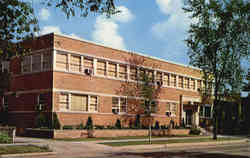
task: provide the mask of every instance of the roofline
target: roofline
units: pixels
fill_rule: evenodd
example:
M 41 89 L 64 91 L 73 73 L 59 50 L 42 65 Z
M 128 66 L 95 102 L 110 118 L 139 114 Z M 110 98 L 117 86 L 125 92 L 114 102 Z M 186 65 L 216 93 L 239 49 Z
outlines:
M 138 52 L 128 51 L 130 50 L 122 49 L 114 48 L 110 46 L 107 46 L 107 45 L 92 41 L 91 41 L 84 39 L 76 38 L 69 35 L 64 34 L 60 33 L 52 32 L 54 33 L 50 33 L 42 35 L 40 36 L 44 36 L 47 35 L 52 34 L 68 38 L 75 40 L 76 40 L 92 44 L 108 48 L 116 50 L 121 51 L 128 53 L 132 53 L 133 54 L 142 56 L 153 59 L 165 62 L 172 64 L 175 64 L 176 65 L 185 67 L 194 69 L 198 70 L 202 70 L 201 69 L 193 66 L 188 65 L 175 62 L 164 59 L 161 58 L 148 55 Z M 38 37 L 40 37 L 39 35 Z

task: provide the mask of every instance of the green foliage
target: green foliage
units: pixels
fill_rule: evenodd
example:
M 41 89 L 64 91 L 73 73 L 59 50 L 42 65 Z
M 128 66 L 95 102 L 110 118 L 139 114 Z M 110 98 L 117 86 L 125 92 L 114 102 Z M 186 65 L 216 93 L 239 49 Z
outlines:
M 117 119 L 116 123 L 115 124 L 116 129 L 121 129 L 122 128 L 120 119 Z
M 136 117 L 135 124 L 135 128 L 140 129 L 141 128 L 140 115 L 141 114 L 137 114 Z
M 160 129 L 159 121 L 156 121 L 155 124 L 154 129 Z
M 86 125 L 86 129 L 91 130 L 93 129 L 93 122 L 91 117 L 88 117 L 88 119 Z
M 225 93 L 237 93 L 241 87 L 243 77 L 243 71 L 241 64 L 242 59 L 249 58 L 249 45 L 250 27 L 249 18 L 250 12 L 249 3 L 244 0 L 233 0 L 229 1 L 215 0 L 187 0 L 186 7 L 183 9 L 192 16 L 198 22 L 191 24 L 189 31 L 189 36 L 186 40 L 187 45 L 189 48 L 188 54 L 190 58 L 190 64 L 198 67 L 202 69 L 204 79 L 206 84 L 210 82 L 213 84 L 214 108 L 214 137 L 216 140 L 217 126 L 217 108 L 219 107 L 218 100 L 225 96 Z M 204 94 L 207 91 L 200 91 Z
M 70 130 L 74 129 L 73 126 L 74 125 L 64 125 L 63 128 L 65 130 Z
M 53 113 L 52 127 L 52 129 L 60 129 L 61 127 L 61 125 L 58 118 L 56 113 Z
M 200 129 L 196 128 L 192 128 L 190 131 L 190 134 L 195 135 L 200 135 L 201 132 Z
M 106 128 L 102 125 L 95 125 L 95 129 L 104 129 Z
M 9 137 L 7 132 L 0 132 L 0 144 L 7 144 L 12 143 L 12 139 Z
M 42 114 L 44 113 L 39 113 L 35 120 L 35 128 L 48 127 L 48 120 L 46 116 L 47 115 Z

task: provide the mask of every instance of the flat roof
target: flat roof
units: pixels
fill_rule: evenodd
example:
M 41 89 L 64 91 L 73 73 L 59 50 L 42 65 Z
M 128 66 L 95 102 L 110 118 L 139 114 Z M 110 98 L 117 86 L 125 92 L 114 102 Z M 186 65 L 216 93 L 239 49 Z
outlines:
M 59 33 L 52 32 L 54 33 L 50 33 L 42 35 L 40 36 L 44 36 L 47 35 L 52 34 L 68 38 L 75 40 L 76 40 L 97 45 L 104 47 L 109 48 L 116 50 L 125 52 L 134 54 L 146 57 L 157 60 L 173 64 L 185 67 L 194 69 L 198 70 L 202 70 L 199 68 L 188 65 L 175 62 L 160 58 L 144 54 L 144 53 L 137 52 L 133 51 L 129 51 L 125 49 L 122 49 L 114 48 L 110 46 L 100 43 L 92 41 L 87 40 L 85 39 L 77 38 L 72 36 Z

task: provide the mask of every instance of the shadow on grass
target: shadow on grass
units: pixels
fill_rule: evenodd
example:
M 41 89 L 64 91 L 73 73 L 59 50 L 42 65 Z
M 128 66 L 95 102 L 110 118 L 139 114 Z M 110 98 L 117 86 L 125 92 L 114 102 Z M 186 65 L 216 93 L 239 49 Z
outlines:
M 125 152 L 123 153 L 118 153 L 111 156 L 111 157 L 115 156 L 113 157 L 119 156 L 124 157 L 122 156 L 131 157 L 136 157 L 153 158 L 250 158 L 247 156 L 234 155 L 230 155 L 223 153 L 210 153 L 192 152 L 186 152 L 182 151 L 184 152 L 154 152 L 136 153 Z

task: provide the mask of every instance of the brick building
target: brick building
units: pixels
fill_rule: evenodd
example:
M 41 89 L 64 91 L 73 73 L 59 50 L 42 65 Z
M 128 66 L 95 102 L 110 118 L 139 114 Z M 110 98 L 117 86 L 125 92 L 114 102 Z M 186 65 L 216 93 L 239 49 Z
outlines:
M 53 33 L 39 37 L 35 40 L 22 42 L 24 46 L 31 48 L 32 54 L 22 58 L 14 58 L 9 62 L 9 67 L 4 64 L 0 65 L 2 70 L 7 67 L 12 74 L 10 88 L 1 99 L 2 105 L 8 106 L 9 114 L 8 120 L 10 125 L 14 125 L 18 127 L 33 127 L 35 119 L 37 115 L 37 109 L 41 108 L 48 116 L 52 116 L 52 112 L 56 112 L 61 125 L 74 125 L 82 123 L 85 124 L 87 117 L 91 116 L 95 125 L 114 125 L 119 117 L 124 124 L 123 118 L 128 116 L 134 118 L 135 114 L 130 114 L 127 110 L 129 106 L 127 97 L 117 93 L 122 83 L 126 81 L 133 81 L 139 70 L 143 69 L 151 73 L 154 78 L 155 83 L 159 81 L 163 84 L 160 97 L 157 101 L 157 111 L 153 114 L 155 122 L 157 119 L 161 125 L 168 125 L 171 119 L 178 125 L 184 119 L 186 124 L 199 125 L 199 112 L 201 117 L 211 117 L 211 106 L 197 106 L 200 101 L 199 89 L 202 87 L 201 74 L 199 69 L 136 53 L 133 53 L 104 46 L 91 42 L 72 38 L 64 35 L 59 35 Z M 144 58 L 146 62 L 152 65 L 157 65 L 157 69 L 146 65 L 131 66 L 128 61 L 131 55 Z

